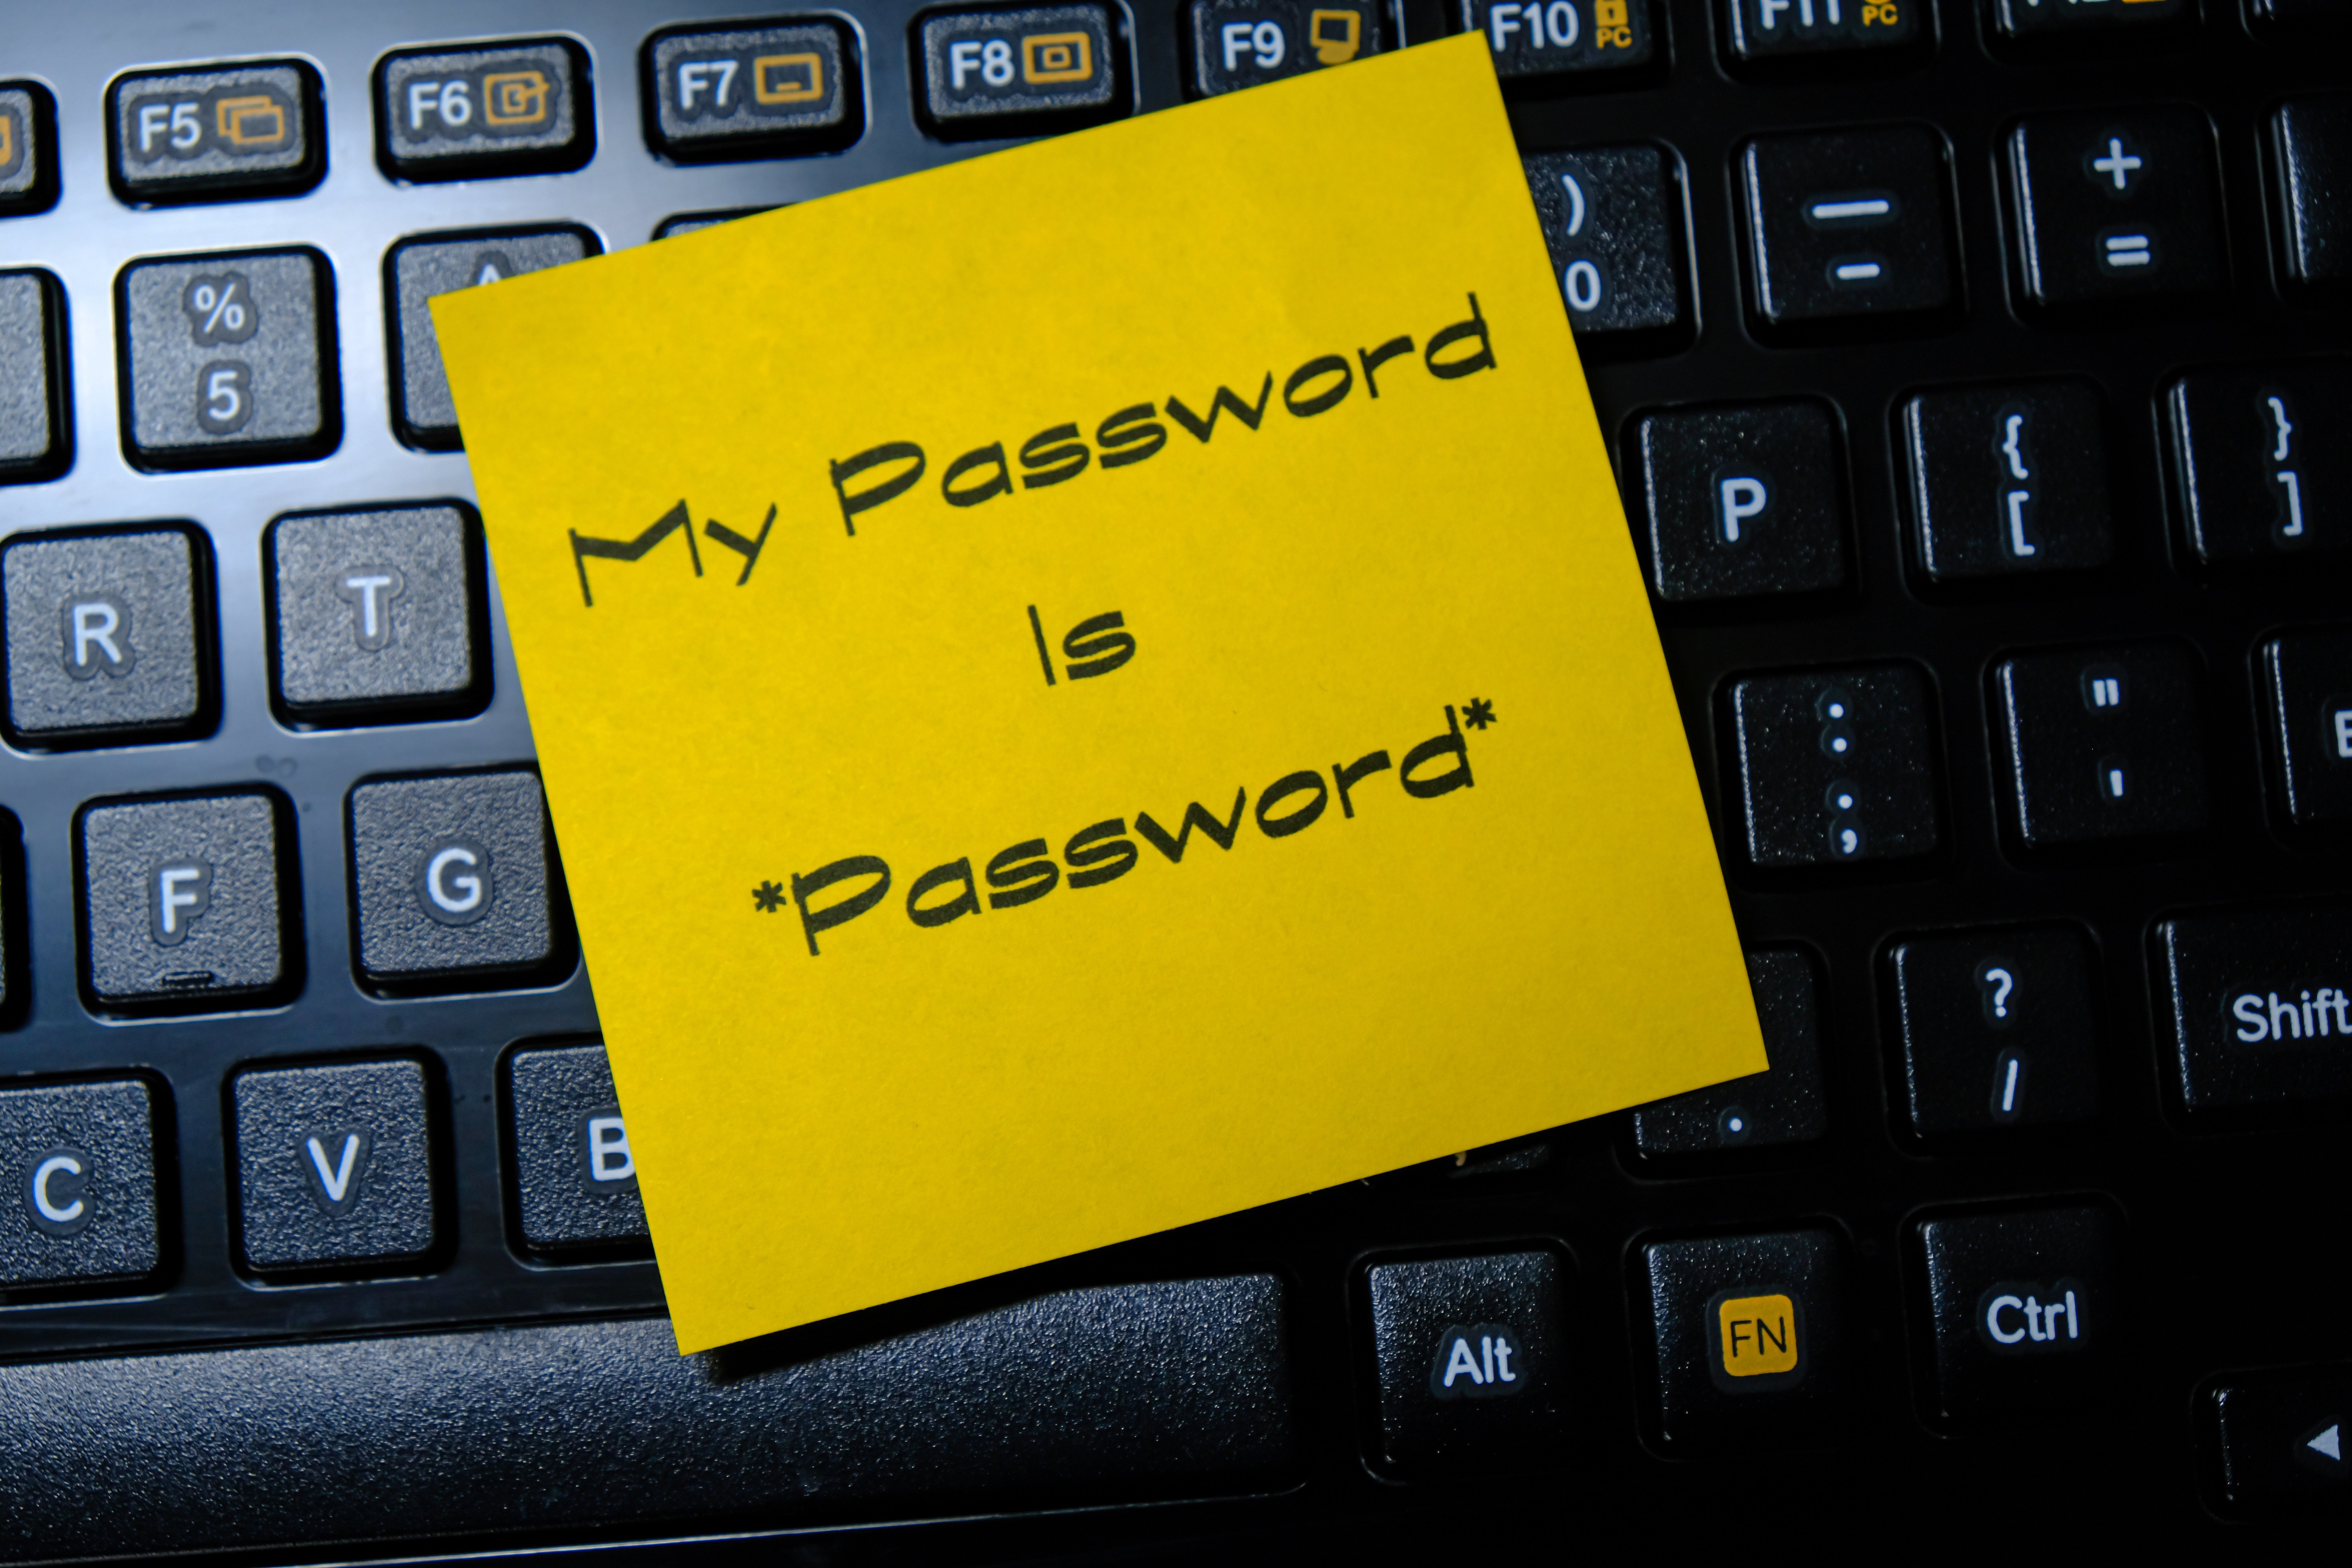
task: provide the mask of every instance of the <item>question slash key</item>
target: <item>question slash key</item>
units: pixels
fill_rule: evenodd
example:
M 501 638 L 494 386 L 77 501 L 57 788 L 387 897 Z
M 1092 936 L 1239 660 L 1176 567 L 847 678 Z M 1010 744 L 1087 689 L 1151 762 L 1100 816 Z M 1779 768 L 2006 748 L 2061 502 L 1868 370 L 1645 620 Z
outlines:
M 2084 1121 L 2100 1110 L 2093 957 L 2086 933 L 2073 925 L 2052 925 L 1900 938 L 1889 947 L 1886 964 L 1899 1030 L 1904 1089 L 1896 1110 L 1898 1129 L 1915 1142 L 1929 1143 L 2024 1127 Z

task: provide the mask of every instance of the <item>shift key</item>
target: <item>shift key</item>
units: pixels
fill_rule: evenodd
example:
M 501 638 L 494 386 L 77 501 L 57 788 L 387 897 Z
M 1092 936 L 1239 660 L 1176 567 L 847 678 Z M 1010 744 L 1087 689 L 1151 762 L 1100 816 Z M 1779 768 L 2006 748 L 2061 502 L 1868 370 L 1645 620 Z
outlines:
M 2173 1037 L 2172 1052 L 2182 1108 L 2191 1116 L 2222 1111 L 2296 1108 L 2352 1094 L 2352 905 L 2269 907 L 2181 916 L 2159 922 L 2156 934 Z

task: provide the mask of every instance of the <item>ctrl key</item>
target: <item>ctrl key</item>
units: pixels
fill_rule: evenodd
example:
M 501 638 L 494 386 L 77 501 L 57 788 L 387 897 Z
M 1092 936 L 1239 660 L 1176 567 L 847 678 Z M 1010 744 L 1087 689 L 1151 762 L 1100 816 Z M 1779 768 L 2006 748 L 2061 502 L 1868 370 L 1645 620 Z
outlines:
M 2126 1335 L 2122 1227 L 2111 1207 L 2101 1200 L 2055 1205 L 1948 1213 L 1915 1221 L 1908 1238 L 1927 1296 L 1928 1385 L 1922 1396 L 1929 1419 L 1956 1427 L 2071 1414 L 2095 1419 L 2103 1410 Z
M 1374 1463 L 1384 1472 L 1409 1478 L 1518 1468 L 1558 1450 L 1564 1436 L 1566 1408 L 1566 1262 L 1549 1247 L 1528 1250 L 1373 1263 L 1361 1280 L 1376 1365 L 1378 1403 L 1370 1445 Z
M 0 1165 L 15 1186 L 15 1199 L 0 1210 L 0 1296 L 25 1291 L 73 1290 L 152 1275 L 162 1259 L 157 1201 L 153 1093 L 145 1080 L 131 1079 L 11 1089 L 0 1092 Z

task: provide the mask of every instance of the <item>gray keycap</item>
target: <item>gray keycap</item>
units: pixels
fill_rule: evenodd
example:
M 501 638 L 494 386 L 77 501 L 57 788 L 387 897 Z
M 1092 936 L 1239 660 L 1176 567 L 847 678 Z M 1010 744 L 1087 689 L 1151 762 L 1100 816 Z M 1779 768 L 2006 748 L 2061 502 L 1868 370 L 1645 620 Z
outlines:
M 285 516 L 272 522 L 268 545 L 274 623 L 277 694 L 289 718 L 378 721 L 478 706 L 483 673 L 475 640 L 484 605 L 478 549 L 468 516 L 453 504 Z
M 120 279 L 120 325 L 126 342 L 126 455 L 142 466 L 170 468 L 274 461 L 317 455 L 332 446 L 340 434 L 331 339 L 321 327 L 333 314 L 326 261 L 314 251 L 306 248 L 269 252 L 222 253 L 134 263 Z
M 30 82 L 0 83 L 0 216 L 43 210 L 55 200 L 54 148 L 44 144 L 50 130 L 47 90 Z
M 1089 2 L 1010 9 L 961 9 L 928 15 L 919 22 L 924 109 L 938 133 L 959 136 L 997 136 L 1045 122 L 1062 127 L 1116 112 L 1120 68 L 1118 29 L 1108 7 Z
M 378 67 L 379 162 L 391 178 L 425 181 L 578 168 L 593 152 L 593 117 L 588 107 L 588 64 L 580 47 L 565 40 L 551 39 L 455 49 L 431 49 L 388 55 Z
M 534 1248 L 558 1249 L 627 1243 L 648 1237 L 633 1161 L 603 1045 L 516 1049 L 509 1060 L 509 1084 L 518 1209 L 524 1243 Z
M 768 205 L 672 215 L 660 222 L 652 237 L 657 240 L 697 232 L 743 217 L 775 209 Z
M 200 663 L 210 606 L 197 597 L 200 542 L 178 526 L 83 535 L 19 537 L 0 550 L 0 588 L 5 590 L 7 647 L 8 730 L 24 744 L 119 743 L 143 734 L 191 733 L 205 719 L 206 675 Z
M 0 1089 L 0 1169 L 15 1185 L 15 1199 L 0 1209 L 0 1288 L 76 1286 L 136 1279 L 153 1272 L 161 1262 L 152 1090 L 142 1079 Z
M 232 1082 L 243 1257 L 257 1270 L 302 1270 L 402 1262 L 431 1250 L 436 1237 L 425 1075 L 422 1063 L 403 1059 L 250 1070 L 238 1074 Z
M 503 973 L 517 975 L 545 966 L 556 954 L 557 938 L 551 900 L 543 795 L 536 773 L 516 770 L 364 783 L 352 789 L 350 805 L 351 858 L 355 882 L 360 968 L 370 980 L 402 985 L 428 984 L 437 978 L 477 984 Z
M 811 19 L 757 28 L 688 28 L 656 36 L 646 47 L 646 70 L 655 88 L 655 113 L 646 130 L 657 151 L 682 162 L 788 153 L 842 146 L 861 130 L 857 55 L 845 26 L 830 19 Z
M 291 60 L 127 75 L 110 87 L 111 180 L 117 195 L 127 203 L 238 199 L 264 193 L 283 194 L 314 184 L 324 168 L 314 74 L 307 65 Z
M 63 395 L 62 300 L 56 280 L 47 273 L 30 269 L 0 273 L 0 484 L 47 479 L 62 470 L 69 458 L 69 417 Z
M 388 257 L 394 428 L 404 441 L 425 449 L 453 450 L 460 445 L 457 418 L 427 302 L 434 296 L 578 260 L 599 252 L 595 237 L 584 229 L 567 226 L 528 230 L 418 236 L 395 244 Z
M 87 808 L 80 821 L 87 983 L 101 1004 L 191 1011 L 247 999 L 279 987 L 292 969 L 282 933 L 279 886 L 280 847 L 276 808 L 268 795 L 241 793 L 184 798 L 122 802 Z

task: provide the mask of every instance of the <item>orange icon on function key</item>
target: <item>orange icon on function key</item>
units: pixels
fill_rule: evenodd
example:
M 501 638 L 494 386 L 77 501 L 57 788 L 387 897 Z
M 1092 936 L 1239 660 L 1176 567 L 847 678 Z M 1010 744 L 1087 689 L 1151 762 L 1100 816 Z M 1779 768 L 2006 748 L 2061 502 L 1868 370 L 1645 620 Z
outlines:
M 1309 38 L 1319 64 L 1328 66 L 1347 63 L 1355 58 L 1360 46 L 1362 18 L 1358 12 L 1350 10 L 1317 10 L 1310 13 Z
M 513 71 L 487 73 L 482 79 L 485 123 L 500 128 L 533 124 L 548 118 L 551 112 L 551 82 L 545 73 L 536 68 Z
M 285 108 L 278 100 L 266 94 L 219 99 L 215 106 L 215 122 L 218 136 L 238 151 L 266 150 L 286 142 L 289 128 Z
M 15 118 L 13 114 L 0 110 L 0 167 L 4 167 L 15 160 Z
M 752 62 L 752 85 L 755 100 L 761 104 L 783 104 L 815 101 L 824 96 L 824 58 L 814 51 L 756 58 Z
M 1034 85 L 1085 80 L 1092 76 L 1091 39 L 1085 31 L 1025 37 L 1021 40 L 1024 80 Z

